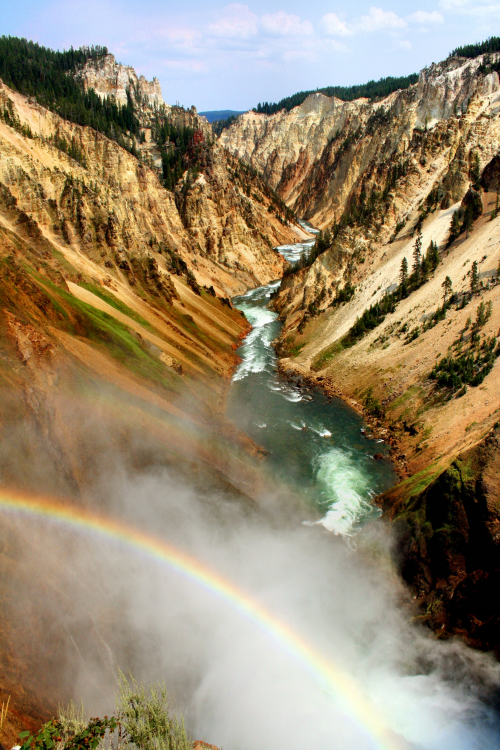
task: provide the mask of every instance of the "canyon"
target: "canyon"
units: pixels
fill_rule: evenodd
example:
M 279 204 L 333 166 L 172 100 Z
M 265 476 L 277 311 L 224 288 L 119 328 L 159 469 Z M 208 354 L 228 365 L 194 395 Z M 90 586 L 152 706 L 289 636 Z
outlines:
M 496 363 L 500 318 L 500 158 L 500 54 L 449 58 L 422 71 L 417 83 L 379 100 L 344 101 L 315 92 L 297 107 L 270 115 L 247 111 L 217 137 L 196 110 L 165 103 L 158 79 L 149 82 L 107 53 L 76 70 L 75 79 L 103 100 L 134 108 L 141 130 L 122 141 L 73 122 L 0 81 L 0 474 L 3 485 L 68 500 L 81 510 L 102 511 L 108 478 L 163 472 L 195 489 L 215 515 L 233 504 L 245 518 L 260 514 L 276 525 L 305 506 L 303 486 L 290 489 L 269 467 L 287 463 L 270 440 L 265 449 L 226 408 L 244 337 L 258 334 L 238 308 L 261 295 L 280 321 L 273 344 L 278 362 L 267 353 L 272 389 L 290 389 L 290 401 L 323 391 L 318 407 L 335 424 L 328 400 L 341 399 L 349 408 L 349 438 L 385 489 L 394 479 L 382 462 L 389 451 L 398 482 L 374 499 L 367 517 L 379 508 L 393 534 L 392 558 L 383 552 L 383 565 L 407 581 L 414 622 L 428 625 L 442 640 L 455 635 L 476 649 L 500 654 L 500 609 L 497 592 L 500 564 L 498 461 L 500 433 L 500 372 Z M 39 615 L 15 602 L 12 590 L 36 591 L 35 602 L 46 596 L 62 622 L 72 622 L 71 571 L 62 571 L 41 540 L 6 515 L 0 530 L 0 588 L 5 619 L 0 630 L 3 677 L 1 698 L 12 697 L 4 736 L 13 744 L 20 729 L 34 730 L 74 688 L 58 655 L 74 651 L 71 632 L 55 626 L 45 608 Z M 163 171 L 165 151 L 179 146 L 156 142 L 159 124 L 191 133 L 188 148 L 179 156 L 180 176 L 170 190 Z M 102 631 L 82 604 L 81 617 L 89 628 L 88 649 L 98 663 L 120 620 L 102 602 Z M 481 379 L 453 388 L 443 375 L 466 350 L 485 368 Z M 35 644 L 53 632 L 53 648 L 40 653 Z M 39 585 L 33 562 L 43 558 L 46 578 Z M 434 265 L 422 268 L 422 257 L 435 246 Z M 377 319 L 358 331 L 370 308 Z M 317 442 L 333 437 L 323 426 Z M 455 215 L 463 224 L 450 236 Z M 30 551 L 20 564 L 19 549 Z

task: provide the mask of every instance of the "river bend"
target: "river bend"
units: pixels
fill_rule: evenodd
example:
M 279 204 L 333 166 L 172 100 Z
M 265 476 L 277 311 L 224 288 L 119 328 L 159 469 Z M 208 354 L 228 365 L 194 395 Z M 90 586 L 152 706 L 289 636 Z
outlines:
M 388 454 L 386 443 L 364 437 L 368 431 L 359 415 L 338 398 L 328 398 L 319 390 L 306 388 L 303 384 L 290 382 L 280 376 L 272 341 L 280 334 L 281 324 L 276 313 L 268 308 L 271 295 L 281 285 L 279 280 L 233 299 L 234 305 L 246 315 L 253 328 L 238 350 L 241 361 L 234 375 L 228 398 L 227 415 L 235 424 L 269 452 L 268 464 L 278 478 L 305 498 L 310 509 L 310 517 L 303 521 L 323 524 L 328 530 L 348 537 L 354 535 L 360 527 L 379 512 L 372 502 L 374 496 L 394 485 L 396 476 L 388 460 L 374 460 L 374 454 Z M 311 249 L 313 240 L 277 248 L 288 261 L 294 262 Z M 310 225 L 303 225 L 311 232 Z

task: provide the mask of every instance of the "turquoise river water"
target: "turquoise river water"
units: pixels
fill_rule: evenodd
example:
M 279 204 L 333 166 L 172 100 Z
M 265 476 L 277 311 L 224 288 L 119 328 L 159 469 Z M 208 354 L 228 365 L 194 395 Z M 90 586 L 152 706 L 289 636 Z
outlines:
M 307 389 L 300 382 L 292 383 L 280 377 L 277 367 L 277 358 L 271 342 L 279 335 L 281 324 L 276 313 L 267 307 L 272 294 L 279 286 L 279 280 L 233 299 L 234 305 L 244 313 L 253 327 L 237 352 L 242 360 L 235 373 L 228 398 L 227 415 L 238 426 L 269 452 L 268 463 L 274 474 L 305 498 L 311 510 L 310 522 L 322 523 L 329 531 L 348 537 L 379 512 L 372 502 L 373 497 L 395 484 L 396 477 L 389 460 L 373 460 L 374 453 L 388 454 L 388 449 L 384 442 L 365 438 L 363 419 L 340 399 L 327 397 L 319 390 Z M 287 260 L 294 262 L 311 249 L 312 241 L 277 247 Z

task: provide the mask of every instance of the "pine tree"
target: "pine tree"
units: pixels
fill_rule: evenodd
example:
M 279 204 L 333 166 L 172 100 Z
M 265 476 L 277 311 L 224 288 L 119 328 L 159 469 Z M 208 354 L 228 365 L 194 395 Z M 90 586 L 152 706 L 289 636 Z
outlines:
M 471 170 L 471 181 L 472 187 L 476 190 L 480 190 L 480 165 L 479 156 L 478 152 L 475 152 L 472 163 Z
M 481 302 L 477 309 L 476 314 L 476 318 L 475 327 L 478 329 L 484 326 L 486 322 L 487 318 L 486 307 L 484 301 Z
M 444 305 L 446 305 L 447 296 L 452 294 L 452 281 L 450 277 L 446 276 L 445 280 L 443 281 L 442 286 L 444 294 Z
M 422 259 L 421 249 L 422 245 L 422 234 L 423 233 L 419 232 L 415 244 L 413 255 L 413 266 L 412 270 L 415 277 L 417 281 L 420 279 Z
M 461 227 L 460 226 L 460 219 L 459 212 L 455 211 L 453 214 L 451 223 L 450 228 L 449 241 L 449 245 L 459 236 Z
M 472 230 L 474 219 L 474 211 L 473 207 L 470 203 L 466 208 L 465 211 L 462 228 L 466 231 L 466 238 L 468 238 L 469 232 L 471 228 Z
M 407 259 L 408 258 L 404 257 L 401 263 L 400 272 L 400 280 L 401 292 L 403 296 L 406 296 L 407 291 L 408 271 L 408 264 Z
M 479 280 L 478 264 L 476 260 L 472 264 L 471 271 L 470 288 L 472 293 L 476 292 L 478 288 Z
M 426 279 L 431 268 L 427 254 L 425 254 L 422 259 L 421 268 L 421 274 L 424 279 Z
M 427 261 L 431 269 L 431 270 L 435 270 L 439 264 L 439 255 L 437 243 L 432 240 L 427 251 Z
M 486 321 L 488 321 L 492 314 L 493 304 L 491 300 L 489 300 L 486 305 Z

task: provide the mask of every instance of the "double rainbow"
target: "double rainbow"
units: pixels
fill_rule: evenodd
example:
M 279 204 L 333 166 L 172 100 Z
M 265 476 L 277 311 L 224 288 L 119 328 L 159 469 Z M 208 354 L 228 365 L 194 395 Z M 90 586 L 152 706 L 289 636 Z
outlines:
M 271 637 L 306 668 L 309 673 L 339 699 L 342 706 L 371 739 L 374 747 L 380 750 L 400 750 L 404 747 L 402 739 L 395 736 L 388 728 L 373 705 L 362 692 L 353 679 L 327 659 L 296 632 L 270 612 L 256 599 L 194 557 L 153 536 L 119 520 L 69 505 L 44 497 L 33 497 L 0 488 L 0 509 L 54 522 L 73 531 L 85 531 L 125 545 L 145 555 L 152 560 L 167 565 L 169 569 L 199 585 L 221 599 Z

